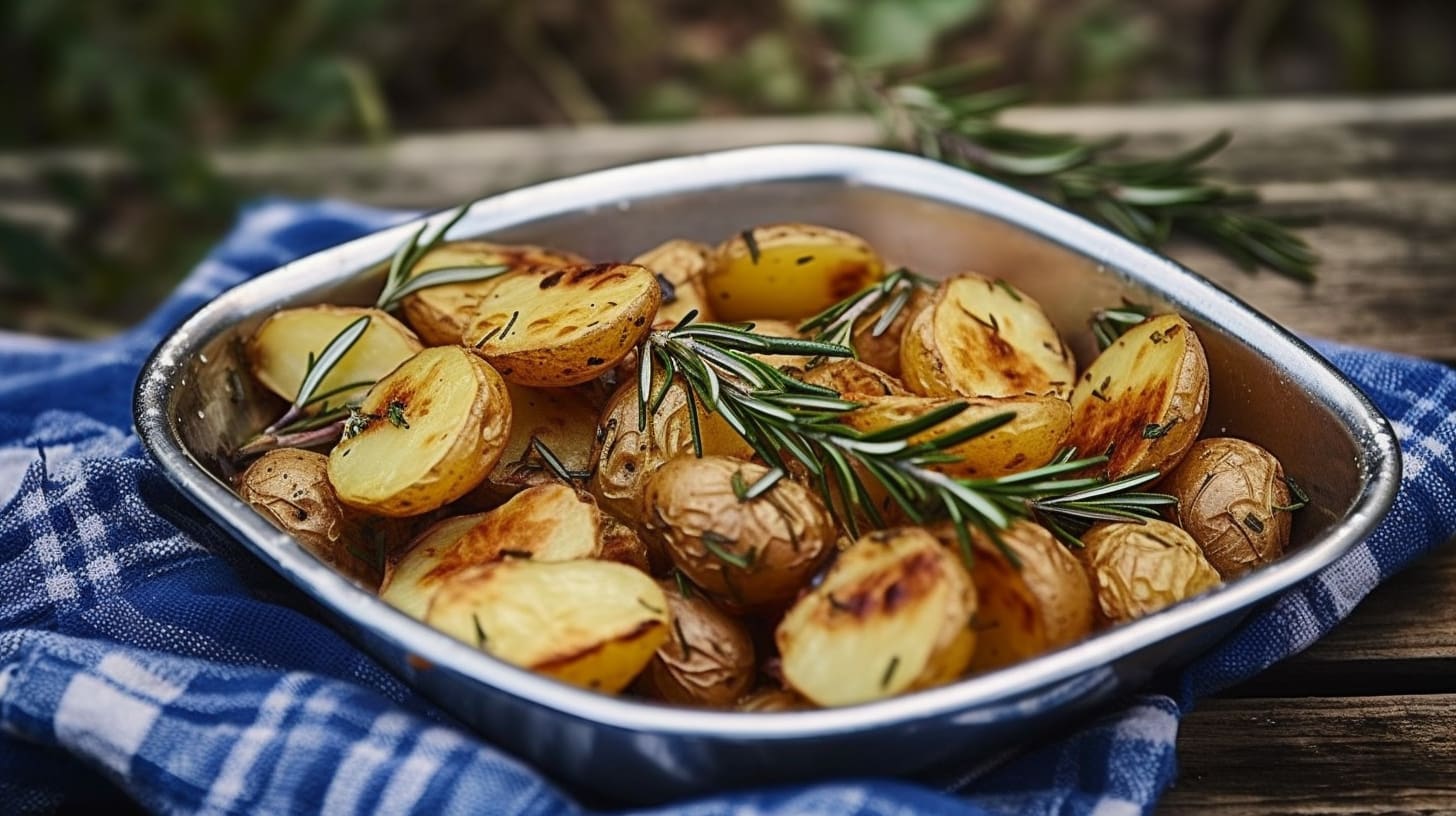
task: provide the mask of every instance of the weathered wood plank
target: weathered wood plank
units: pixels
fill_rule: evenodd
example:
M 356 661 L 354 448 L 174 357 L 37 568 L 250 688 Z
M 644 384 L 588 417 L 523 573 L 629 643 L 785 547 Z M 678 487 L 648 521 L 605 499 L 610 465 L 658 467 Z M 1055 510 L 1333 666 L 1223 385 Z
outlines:
M 1456 695 L 1390 696 L 1386 697 L 1210 700 L 1187 718 L 1181 726 L 1178 745 L 1181 766 L 1179 779 L 1163 800 L 1158 812 L 1170 816 L 1262 814 L 1362 814 L 1395 813 L 1446 814 L 1456 811 Z

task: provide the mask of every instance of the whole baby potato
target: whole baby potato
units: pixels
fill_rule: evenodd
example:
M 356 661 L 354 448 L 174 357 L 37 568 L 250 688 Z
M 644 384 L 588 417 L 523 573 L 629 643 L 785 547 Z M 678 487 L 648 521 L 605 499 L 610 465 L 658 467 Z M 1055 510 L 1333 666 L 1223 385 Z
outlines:
M 792 691 L 772 686 L 766 686 L 748 693 L 737 701 L 734 706 L 735 710 L 746 712 L 755 712 L 760 713 L 797 711 L 814 709 L 813 704 Z
M 1291 495 L 1280 462 L 1263 447 L 1235 438 L 1210 438 L 1196 442 L 1182 462 L 1163 484 L 1163 490 L 1179 500 L 1171 514 L 1175 522 L 1190 534 L 1225 580 L 1281 557 L 1288 543 L 1291 523 L 1290 509 Z
M 769 471 L 764 466 L 731 458 L 682 455 L 667 462 L 649 479 L 644 496 L 646 534 L 660 540 L 674 565 L 698 586 L 743 608 L 772 608 L 791 601 L 833 551 L 837 533 L 833 518 L 818 497 L 807 488 L 784 477 L 757 497 L 740 499 L 734 486 L 752 486 Z
M 721 708 L 730 707 L 752 684 L 756 675 L 756 657 L 752 639 L 741 623 L 718 608 L 701 593 L 683 594 L 674 581 L 658 582 L 666 597 L 672 626 L 668 639 L 661 645 L 639 681 L 644 691 L 654 698 L 677 704 Z
M 1142 617 L 1220 585 L 1219 574 L 1206 559 L 1191 536 L 1175 525 L 1150 518 L 1144 523 L 1116 523 L 1095 525 L 1081 537 L 1085 547 L 1078 552 L 1095 589 L 1101 618 L 1107 622 L 1118 623 Z

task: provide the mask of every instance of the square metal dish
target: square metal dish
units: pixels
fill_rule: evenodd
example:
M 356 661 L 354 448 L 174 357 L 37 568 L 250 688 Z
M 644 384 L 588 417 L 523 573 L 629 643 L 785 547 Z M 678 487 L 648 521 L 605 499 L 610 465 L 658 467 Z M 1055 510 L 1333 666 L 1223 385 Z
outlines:
M 1270 449 L 1313 499 L 1297 517 L 1288 556 L 1203 596 L 1013 667 L 907 696 L 843 709 L 759 714 L 690 710 L 604 696 L 511 667 L 399 613 L 311 556 L 237 498 L 221 478 L 216 456 L 267 423 L 266 404 L 239 357 L 240 339 L 278 308 L 323 302 L 367 303 L 381 284 L 379 265 L 421 222 L 406 223 L 302 259 L 228 291 L 197 313 L 161 344 L 140 374 L 134 416 L 142 441 L 170 479 L 195 503 L 272 568 L 319 602 L 338 628 L 441 707 L 563 783 L 621 800 L 660 801 L 715 789 L 850 775 L 914 775 L 954 761 L 962 766 L 1090 709 L 1158 670 L 1193 657 L 1234 626 L 1250 609 L 1330 564 L 1371 531 L 1395 498 L 1400 466 L 1395 436 L 1385 419 L 1349 382 L 1290 334 L 1196 274 L 1058 208 L 971 174 L 912 156 L 852 147 L 795 145 L 740 150 L 640 164 L 532 186 L 477 202 L 449 236 L 542 244 L 575 251 L 597 260 L 627 259 L 670 237 L 714 242 L 749 226 L 777 221 L 822 223 L 862 235 L 892 262 L 938 278 L 967 269 L 1009 280 L 1038 299 L 1085 366 L 1096 352 L 1085 322 L 1090 311 L 1127 297 L 1177 310 L 1195 325 L 1211 367 L 1211 411 L 1204 433 L 1245 437 Z M 438 227 L 444 214 L 423 218 Z

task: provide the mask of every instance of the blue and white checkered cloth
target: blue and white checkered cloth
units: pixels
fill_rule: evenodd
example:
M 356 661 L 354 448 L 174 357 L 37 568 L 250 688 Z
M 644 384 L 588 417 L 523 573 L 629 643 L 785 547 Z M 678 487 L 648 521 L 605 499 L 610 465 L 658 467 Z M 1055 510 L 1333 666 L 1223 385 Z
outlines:
M 221 290 L 286 261 L 397 222 L 403 215 L 341 204 L 267 201 L 249 209 L 234 232 L 151 319 L 116 339 L 89 344 L 0 334 L 0 803 L 6 813 L 113 807 L 128 797 L 156 811 L 279 813 L 577 813 L 585 810 L 537 772 L 460 728 L 310 615 L 303 597 L 254 561 L 183 499 L 145 458 L 131 427 L 129 396 L 141 362 L 166 331 Z M 1179 719 L 1195 699 L 1230 685 L 1309 645 L 1344 617 L 1377 584 L 1456 532 L 1456 372 L 1432 363 L 1326 345 L 1320 350 L 1366 390 L 1393 421 L 1406 455 L 1403 485 L 1393 512 L 1373 536 L 1343 559 L 1251 617 L 1218 647 L 1183 672 L 1180 687 L 1131 697 L 1115 713 L 986 768 L 967 769 L 966 780 L 945 791 L 890 780 L 852 779 L 796 788 L 727 794 L 661 810 L 697 814 L 1083 813 L 1128 814 L 1148 811 L 1175 776 L 1174 744 Z

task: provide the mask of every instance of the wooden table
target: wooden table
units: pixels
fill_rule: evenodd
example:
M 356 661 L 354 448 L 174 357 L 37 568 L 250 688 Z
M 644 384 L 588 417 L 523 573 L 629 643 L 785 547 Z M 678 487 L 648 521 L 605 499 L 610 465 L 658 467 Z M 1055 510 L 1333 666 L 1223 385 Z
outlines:
M 1219 161 L 1232 178 L 1258 187 L 1275 210 L 1320 218 L 1306 234 L 1325 259 L 1319 284 L 1307 288 L 1266 273 L 1250 277 L 1198 248 L 1178 248 L 1174 255 L 1297 332 L 1456 362 L 1456 95 L 1380 101 L 1338 100 L 1025 110 L 1013 117 L 1028 126 L 1092 133 L 1128 132 L 1135 144 L 1175 146 L 1226 128 L 1237 138 Z M 1329 636 L 1305 653 L 1198 707 L 1182 726 L 1179 740 L 1180 778 L 1161 806 L 1165 814 L 1456 812 L 1456 546 L 1448 544 L 1378 590 Z M 818 117 L 554 131 L 491 132 L 405 137 L 387 148 L 230 153 L 218 159 L 228 172 L 270 190 L 331 194 L 393 206 L 437 207 L 548 177 L 646 158 L 751 144 L 791 141 L 871 143 L 876 135 L 872 124 L 860 118 Z M 44 204 L 22 194 L 34 186 L 34 157 L 0 157 L 0 186 L 33 217 L 46 217 Z M 67 154 L 55 157 L 104 174 L 114 166 L 105 154 Z

